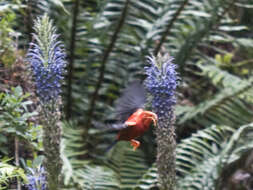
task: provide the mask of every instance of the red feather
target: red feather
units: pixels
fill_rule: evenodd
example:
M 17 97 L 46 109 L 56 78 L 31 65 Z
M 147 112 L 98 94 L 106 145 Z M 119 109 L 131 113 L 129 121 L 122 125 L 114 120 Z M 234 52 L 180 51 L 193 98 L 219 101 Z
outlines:
M 141 136 L 148 130 L 150 126 L 153 121 L 156 122 L 157 118 L 157 117 L 154 113 L 147 111 L 142 110 L 144 109 L 139 109 L 131 115 L 125 123 L 128 127 L 126 128 L 121 130 L 118 134 L 117 139 L 120 140 L 124 140 L 129 141 Z

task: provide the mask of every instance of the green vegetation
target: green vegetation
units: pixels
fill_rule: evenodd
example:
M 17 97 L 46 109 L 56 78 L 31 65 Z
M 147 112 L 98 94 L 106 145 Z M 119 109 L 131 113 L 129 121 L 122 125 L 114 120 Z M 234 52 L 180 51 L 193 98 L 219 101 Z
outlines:
M 0 189 L 26 189 L 27 177 L 35 171 L 39 172 L 43 164 L 44 154 L 42 139 L 43 120 L 31 72 L 26 55 L 31 42 L 35 42 L 32 36 L 34 23 L 37 17 L 47 13 L 57 29 L 58 39 L 62 41 L 66 50 L 68 66 L 63 86 L 62 98 L 61 121 L 62 130 L 61 153 L 63 165 L 61 189 L 84 190 L 136 190 L 159 189 L 156 161 L 156 136 L 152 129 L 139 139 L 141 143 L 140 148 L 133 152 L 129 142 L 119 142 L 110 151 L 106 152 L 107 147 L 116 139 L 116 132 L 102 130 L 115 121 L 115 102 L 128 83 L 137 79 L 145 80 L 144 66 L 148 66 L 146 57 L 159 52 L 163 55 L 167 53 L 174 58 L 173 62 L 178 66 L 180 82 L 177 92 L 176 119 L 175 124 L 177 145 L 176 153 L 177 189 L 198 190 L 251 189 L 252 170 L 253 106 L 253 65 L 253 25 L 252 17 L 253 2 L 249 0 L 98 0 L 48 0 L 44 1 L 28 0 L 2 0 L 0 4 Z

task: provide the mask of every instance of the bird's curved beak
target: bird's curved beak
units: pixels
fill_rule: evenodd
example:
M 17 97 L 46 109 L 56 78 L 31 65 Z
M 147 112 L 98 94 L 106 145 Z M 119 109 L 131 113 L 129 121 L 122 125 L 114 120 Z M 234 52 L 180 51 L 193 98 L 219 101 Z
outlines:
M 148 118 L 152 120 L 154 124 L 155 128 L 157 125 L 158 118 L 156 114 L 150 111 L 144 111 L 147 116 L 146 118 Z

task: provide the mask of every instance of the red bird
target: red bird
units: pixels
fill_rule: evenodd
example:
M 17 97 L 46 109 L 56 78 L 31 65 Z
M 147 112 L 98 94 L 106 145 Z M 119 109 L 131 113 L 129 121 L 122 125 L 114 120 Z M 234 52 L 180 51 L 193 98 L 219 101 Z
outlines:
M 117 138 L 114 144 L 118 141 L 130 141 L 133 148 L 135 150 L 140 146 L 140 142 L 134 139 L 143 135 L 149 128 L 153 121 L 155 127 L 157 123 L 157 116 L 154 112 L 144 110 L 144 105 L 146 101 L 145 90 L 142 85 L 138 82 L 134 82 L 128 86 L 124 91 L 122 96 L 117 100 L 116 107 L 116 116 L 120 123 L 112 125 L 111 128 L 115 129 L 120 130 L 117 136 Z
M 131 115 L 125 123 L 124 123 L 127 127 L 123 129 L 120 131 L 119 132 L 117 136 L 117 140 L 120 140 L 131 141 L 131 145 L 132 145 L 134 150 L 135 150 L 140 146 L 140 142 L 134 139 L 136 138 L 143 135 L 145 131 L 147 131 L 152 122 L 154 122 L 154 126 L 156 126 L 157 119 L 157 115 L 155 113 L 148 111 L 144 111 L 143 109 L 139 108 L 138 110 Z

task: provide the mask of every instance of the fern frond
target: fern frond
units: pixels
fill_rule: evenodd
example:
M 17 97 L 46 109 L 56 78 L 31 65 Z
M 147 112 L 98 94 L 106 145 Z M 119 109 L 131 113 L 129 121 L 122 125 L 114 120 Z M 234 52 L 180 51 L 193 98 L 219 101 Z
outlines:
M 92 160 L 83 160 L 82 158 L 86 153 L 87 148 L 85 144 L 82 140 L 82 135 L 80 135 L 83 131 L 79 129 L 67 128 L 65 127 L 64 131 L 63 146 L 63 152 L 62 157 L 64 165 L 63 170 L 64 177 L 64 181 L 65 185 L 82 189 L 120 189 L 124 190 L 134 188 L 138 181 L 144 173 L 148 168 L 148 166 L 146 162 L 145 155 L 141 150 L 133 151 L 128 142 L 120 142 L 108 153 L 107 157 L 107 161 L 105 165 L 98 166 L 92 164 Z
M 117 175 L 114 171 L 107 167 L 103 166 L 88 165 L 83 168 L 81 168 L 75 171 L 75 174 L 74 174 L 78 182 L 81 189 L 86 190 L 102 190 L 106 189 L 115 190 L 119 189 L 119 183 Z
M 148 168 L 148 166 L 146 163 L 145 158 L 145 154 L 140 150 L 133 151 L 131 147 L 129 146 L 129 142 L 121 142 L 116 145 L 116 146 L 110 153 L 108 156 L 108 163 L 110 167 L 111 168 L 115 171 L 119 179 L 120 183 L 119 189 L 124 190 L 130 189 L 134 188 L 136 184 L 141 177 Z
M 63 162 L 63 163 L 64 185 L 71 184 L 77 184 L 79 183 L 77 178 L 76 177 L 75 173 L 77 169 L 83 168 L 90 162 L 88 161 L 80 158 L 86 155 L 87 154 L 87 150 L 85 149 L 86 145 L 85 141 L 83 141 L 83 137 L 82 136 L 84 133 L 84 129 L 79 128 L 75 128 L 73 123 L 64 123 L 63 126 L 63 136 L 61 148 L 61 155 Z
M 179 107 L 179 113 L 182 117 L 181 116 L 179 120 L 179 124 L 185 123 L 186 121 L 193 120 L 203 126 L 213 124 L 223 124 L 233 126 L 238 126 L 248 123 L 252 121 L 253 112 L 247 106 L 251 103 L 251 99 L 250 93 L 252 90 L 252 79 L 242 79 L 225 71 L 220 69 L 216 66 L 212 65 L 198 65 L 201 70 L 200 75 L 210 78 L 211 82 L 220 90 L 210 99 L 208 99 L 195 106 L 187 107 Z M 248 103 L 244 101 L 249 99 Z M 235 118 L 241 118 L 239 120 Z M 233 81 L 233 83 L 230 82 Z
M 201 70 L 200 75 L 209 78 L 212 84 L 217 88 L 228 88 L 235 89 L 239 87 L 244 87 L 245 89 L 240 92 L 237 97 L 249 103 L 253 103 L 252 88 L 250 87 L 253 79 L 251 77 L 248 79 L 243 79 L 238 76 L 231 74 L 225 70 L 223 70 L 219 68 L 216 61 L 212 59 L 208 58 L 209 62 L 216 65 L 203 65 L 199 64 L 198 66 Z M 250 88 L 245 88 L 248 86 Z
M 153 188 L 158 187 L 158 179 L 157 168 L 155 164 L 153 164 L 143 175 L 142 177 L 138 182 L 135 188 L 133 189 L 138 190 L 148 190 Z
M 189 138 L 182 141 L 179 145 L 177 149 L 177 169 L 179 173 L 179 177 L 178 184 L 180 188 L 195 189 L 215 189 L 220 175 L 222 170 L 225 166 L 241 156 L 243 152 L 237 152 L 237 148 L 241 149 L 243 147 L 248 149 L 252 147 L 253 143 L 248 143 L 250 138 L 246 138 L 245 135 L 250 133 L 252 137 L 253 127 L 252 123 L 241 127 L 236 131 L 230 127 L 220 126 L 212 126 L 201 131 Z
M 226 142 L 231 135 L 233 131 L 234 130 L 230 128 L 225 126 L 218 126 L 214 125 L 206 129 L 200 131 L 195 134 L 194 134 L 189 138 L 184 140 L 178 145 L 176 150 L 177 154 L 177 160 L 176 162 L 177 166 L 177 170 L 180 174 L 181 175 L 190 175 L 193 170 L 198 166 L 199 162 L 204 160 L 204 158 L 213 155 L 217 154 L 221 147 L 221 144 Z

